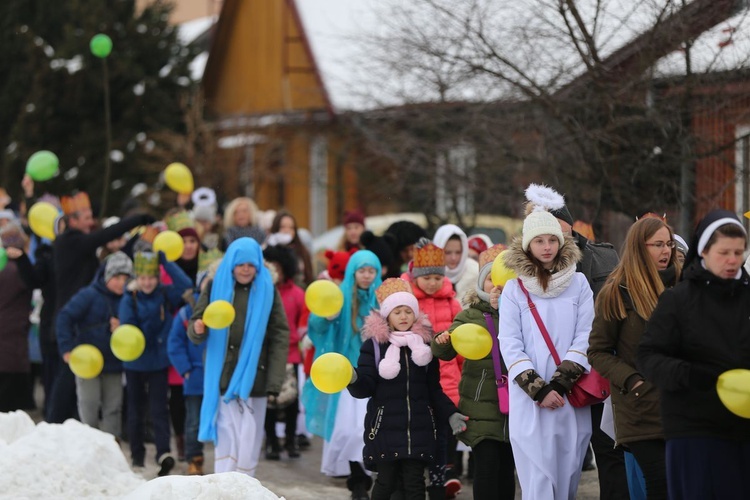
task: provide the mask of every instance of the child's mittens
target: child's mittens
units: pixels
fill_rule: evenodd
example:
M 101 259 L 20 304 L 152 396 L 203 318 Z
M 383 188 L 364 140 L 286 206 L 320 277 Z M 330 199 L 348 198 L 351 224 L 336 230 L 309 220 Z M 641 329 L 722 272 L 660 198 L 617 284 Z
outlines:
M 458 434 L 465 431 L 467 427 L 465 422 L 470 418 L 458 412 L 454 412 L 449 418 L 448 421 L 454 435 Z

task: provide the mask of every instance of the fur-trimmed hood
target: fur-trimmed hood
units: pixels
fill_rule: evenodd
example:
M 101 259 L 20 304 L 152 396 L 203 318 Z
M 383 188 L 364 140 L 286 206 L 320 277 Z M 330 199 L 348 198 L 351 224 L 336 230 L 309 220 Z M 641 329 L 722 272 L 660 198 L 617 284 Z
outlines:
M 536 277 L 537 268 L 534 265 L 522 247 L 522 239 L 519 237 L 515 237 L 504 256 L 506 266 L 520 276 Z M 560 250 L 560 258 L 551 272 L 556 273 L 580 262 L 583 254 L 572 237 L 566 236 L 564 244 Z
M 379 311 L 372 311 L 366 318 L 362 330 L 362 334 L 365 339 L 373 338 L 379 343 L 385 343 L 389 342 L 390 329 L 386 318 L 382 318 Z M 432 326 L 426 314 L 420 313 L 417 317 L 413 326 L 411 332 L 418 335 L 427 343 L 431 342 L 433 335 L 433 331 Z

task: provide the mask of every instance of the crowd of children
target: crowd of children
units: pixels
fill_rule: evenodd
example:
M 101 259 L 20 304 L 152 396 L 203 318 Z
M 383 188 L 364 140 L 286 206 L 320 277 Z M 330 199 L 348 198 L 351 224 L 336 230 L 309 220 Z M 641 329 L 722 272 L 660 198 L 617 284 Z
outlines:
M 641 397 L 656 386 L 664 390 L 666 404 L 687 411 L 679 392 L 701 395 L 725 368 L 747 367 L 748 359 L 725 360 L 730 350 L 723 346 L 711 365 L 693 360 L 685 381 L 663 371 L 669 363 L 678 363 L 676 316 L 661 311 L 660 294 L 712 295 L 680 283 L 679 252 L 688 253 L 687 244 L 662 220 L 644 217 L 629 232 L 622 264 L 608 267 L 589 260 L 597 248 L 574 231 L 563 197 L 547 187 L 531 185 L 527 191 L 528 206 L 522 232 L 505 246 L 450 224 L 439 227 L 431 241 L 422 227 L 406 221 L 395 222 L 381 237 L 369 232 L 361 212 L 346 212 L 341 244 L 325 253 L 328 266 L 317 278 L 334 281 L 344 295 L 341 311 L 326 317 L 308 312 L 304 290 L 315 279 L 312 251 L 292 214 L 282 211 L 264 220 L 253 200 L 243 197 L 229 202 L 221 219 L 214 192 L 203 187 L 194 193 L 192 208 L 176 207 L 159 220 L 145 214 L 110 220 L 96 230 L 88 197 L 83 193 L 57 201 L 61 214 L 54 242 L 32 235 L 21 216 L 0 217 L 0 237 L 10 260 L 0 272 L 0 311 L 8 330 L 0 339 L 0 411 L 27 407 L 28 333 L 32 289 L 41 288 L 48 313 L 41 340 L 46 420 L 57 423 L 72 416 L 128 442 L 133 469 L 145 466 L 145 440 L 154 439 L 159 476 L 171 473 L 178 460 L 187 460 L 188 474 L 204 474 L 204 443 L 214 443 L 214 472 L 236 471 L 255 476 L 259 460 L 298 459 L 312 434 L 322 438 L 321 473 L 345 478 L 353 499 L 453 499 L 461 490 L 463 451 L 468 450 L 474 498 L 514 499 L 518 483 L 525 499 L 574 499 L 589 443 L 601 417 L 587 404 L 571 404 L 570 391 L 596 368 L 611 381 L 619 424 L 609 431 L 616 444 L 628 452 L 628 471 L 644 477 L 648 498 L 666 497 L 666 490 L 686 492 L 685 462 L 669 453 L 719 453 L 724 447 L 704 437 L 740 441 L 737 461 L 747 460 L 746 425 L 715 404 L 696 417 L 672 415 L 662 429 L 656 393 Z M 701 255 L 688 257 L 694 282 L 732 279 L 732 296 L 745 293 L 748 276 L 734 261 L 746 239 L 742 226 L 725 214 L 707 223 L 695 245 Z M 311 363 L 328 353 L 342 354 L 354 368 L 346 389 L 333 395 L 319 390 L 308 376 Z M 139 328 L 145 337 L 145 350 L 136 360 L 120 361 L 110 347 L 110 335 L 123 324 Z M 487 330 L 493 345 L 481 359 L 465 359 L 451 336 L 465 324 Z M 95 345 L 105 357 L 102 372 L 94 378 L 75 377 L 68 366 L 73 349 L 83 343 Z M 152 247 L 157 233 L 170 229 L 183 238 L 183 253 L 173 261 Z M 206 323 L 207 307 L 218 300 L 230 303 L 236 315 L 223 329 Z M 726 431 L 712 434 L 705 417 L 722 421 Z M 497 282 L 492 271 L 498 258 L 509 273 Z M 651 423 L 647 435 L 635 429 L 640 415 Z M 632 483 L 615 497 L 644 494 Z M 606 474 L 625 476 L 625 459 Z M 28 206 L 33 202 L 33 183 L 24 182 Z M 652 404 L 647 409 L 634 404 L 629 393 Z M 660 319 L 651 331 L 645 324 L 650 315 Z M 655 335 L 668 327 L 671 344 Z M 695 487 L 711 489 L 711 478 Z M 677 310 L 685 304 L 674 302 L 664 306 Z M 276 432 L 283 423 L 283 446 Z M 732 250 L 719 255 L 716 245 Z

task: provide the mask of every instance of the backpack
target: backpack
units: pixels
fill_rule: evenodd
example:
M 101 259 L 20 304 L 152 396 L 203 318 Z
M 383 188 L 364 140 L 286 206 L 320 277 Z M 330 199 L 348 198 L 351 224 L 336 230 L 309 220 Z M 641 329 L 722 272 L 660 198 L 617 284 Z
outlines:
M 593 292 L 594 300 L 605 283 L 606 280 L 619 261 L 619 257 L 613 245 L 609 243 L 596 243 L 588 241 L 583 249 L 583 258 L 580 264 L 579 271 L 585 275 Z

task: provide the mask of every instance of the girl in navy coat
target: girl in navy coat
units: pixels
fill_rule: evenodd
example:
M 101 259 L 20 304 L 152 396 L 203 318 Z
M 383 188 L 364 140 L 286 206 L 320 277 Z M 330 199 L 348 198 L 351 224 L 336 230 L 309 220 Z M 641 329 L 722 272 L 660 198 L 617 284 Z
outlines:
M 122 252 L 117 252 L 106 258 L 103 276 L 87 287 L 77 292 L 59 312 L 56 321 L 56 330 L 58 345 L 63 360 L 67 363 L 74 347 L 81 344 L 92 344 L 100 350 L 104 359 L 104 366 L 101 375 L 91 379 L 75 378 L 78 410 L 82 422 L 94 428 L 99 428 L 99 413 L 101 409 L 102 421 L 101 430 L 119 437 L 121 428 L 122 394 L 122 362 L 115 357 L 110 348 L 111 333 L 119 326 L 118 314 L 119 304 L 127 281 L 132 277 L 133 267 L 130 258 Z
M 436 449 L 436 434 L 438 426 L 449 422 L 454 434 L 465 430 L 465 419 L 442 390 L 439 381 L 439 363 L 433 358 L 429 345 L 432 335 L 432 329 L 425 315 L 420 315 L 417 299 L 411 292 L 410 285 L 399 278 L 389 278 L 376 291 L 381 308 L 367 316 L 362 333 L 367 340 L 362 345 L 358 362 L 348 389 L 354 398 L 370 398 L 365 419 L 364 446 L 364 465 L 371 470 L 377 470 L 378 474 L 372 493 L 372 499 L 389 499 L 399 484 L 403 485 L 406 499 L 425 499 L 424 469 L 434 460 Z
M 170 451 L 170 435 L 168 405 L 168 368 L 170 364 L 167 352 L 167 339 L 172 323 L 174 309 L 181 303 L 183 293 L 192 286 L 191 280 L 175 263 L 167 262 L 163 253 L 140 252 L 135 254 L 135 269 L 137 289 L 123 295 L 119 311 L 120 323 L 133 325 L 141 329 L 146 339 L 146 346 L 142 355 L 134 361 L 124 363 L 127 386 L 127 427 L 133 466 L 143 468 L 145 452 L 143 441 L 146 391 L 148 396 L 154 430 L 157 462 L 160 467 L 159 476 L 166 475 L 174 466 L 175 460 Z M 166 286 L 159 283 L 159 267 L 161 263 L 174 283 Z

